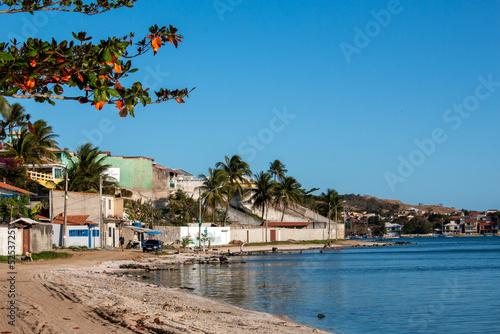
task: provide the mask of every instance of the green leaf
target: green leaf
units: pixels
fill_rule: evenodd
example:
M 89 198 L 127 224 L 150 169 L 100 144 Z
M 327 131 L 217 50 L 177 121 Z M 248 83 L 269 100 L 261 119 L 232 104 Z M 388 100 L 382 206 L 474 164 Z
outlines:
M 3 61 L 10 61 L 14 60 L 14 57 L 10 54 L 6 52 L 1 52 L 0 55 L 0 60 Z
M 112 88 L 107 88 L 107 90 L 108 94 L 114 97 L 118 97 L 116 98 L 120 97 L 120 95 L 118 91 Z
M 112 61 L 112 57 L 110 52 L 109 49 L 105 49 L 103 54 L 103 58 L 106 62 L 110 62 Z

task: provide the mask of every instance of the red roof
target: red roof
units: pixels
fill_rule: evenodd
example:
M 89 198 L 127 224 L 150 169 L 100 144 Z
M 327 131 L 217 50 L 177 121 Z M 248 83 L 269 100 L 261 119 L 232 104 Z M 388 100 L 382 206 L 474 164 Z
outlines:
M 3 182 L 0 182 L 0 188 L 11 190 L 24 194 L 29 194 L 36 195 L 36 194 L 20 188 L 13 186 Z
M 68 215 L 67 218 L 67 224 L 70 225 L 82 225 L 86 223 L 95 223 L 90 219 L 90 215 Z M 56 224 L 63 224 L 64 222 L 64 218 L 62 215 L 58 215 L 58 216 L 54 218 L 53 223 Z
M 310 225 L 310 222 L 266 222 L 268 223 L 263 223 L 262 227 L 263 226 L 274 227 L 304 227 Z

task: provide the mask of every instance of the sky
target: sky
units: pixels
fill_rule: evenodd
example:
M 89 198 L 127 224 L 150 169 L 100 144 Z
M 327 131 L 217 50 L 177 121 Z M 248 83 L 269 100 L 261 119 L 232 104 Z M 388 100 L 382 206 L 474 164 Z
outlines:
M 185 38 L 177 50 L 172 45 L 164 45 L 155 57 L 150 53 L 134 59 L 132 65 L 140 70 L 127 79 L 128 84 L 139 81 L 153 90 L 197 87 L 183 105 L 172 101 L 136 109 L 136 117 L 119 118 L 117 109 L 109 105 L 100 111 L 71 101 L 58 102 L 55 107 L 26 100 L 8 100 L 22 103 L 34 119 L 45 119 L 59 135 L 59 145 L 75 151 L 79 144 L 89 142 L 114 155 L 149 157 L 171 168 L 181 168 L 195 175 L 205 173 L 225 156 L 240 155 L 255 173 L 269 169 L 269 162 L 279 159 L 304 188 L 336 189 L 341 194 L 351 193 L 398 200 L 411 204 L 441 204 L 459 209 L 479 210 L 500 209 L 500 149 L 498 131 L 500 119 L 500 4 L 495 1 L 415 1 L 407 0 L 313 1 L 223 0 L 171 1 L 142 0 L 133 8 L 125 8 L 93 16 L 61 12 L 3 15 L 0 24 L 2 41 L 32 37 L 61 40 L 71 38 L 71 32 L 85 31 L 96 40 L 135 32 L 138 41 L 152 24 L 175 26 Z

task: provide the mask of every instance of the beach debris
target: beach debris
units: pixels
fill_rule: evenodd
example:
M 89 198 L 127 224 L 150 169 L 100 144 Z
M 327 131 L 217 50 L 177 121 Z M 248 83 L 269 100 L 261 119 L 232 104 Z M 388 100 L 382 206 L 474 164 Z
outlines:
M 320 313 L 320 315 L 319 313 L 317 317 L 321 319 L 326 317 L 325 316 L 325 315 Z

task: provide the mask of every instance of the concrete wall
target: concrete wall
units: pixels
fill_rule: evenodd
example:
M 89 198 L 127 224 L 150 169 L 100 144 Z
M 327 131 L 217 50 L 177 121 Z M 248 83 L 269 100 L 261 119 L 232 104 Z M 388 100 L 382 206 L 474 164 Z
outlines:
M 89 215 L 92 220 L 99 223 L 99 194 L 95 194 L 78 192 L 68 192 L 67 211 L 67 215 Z M 113 196 L 103 196 L 103 218 L 114 217 L 123 218 L 123 198 L 116 198 Z M 52 196 L 53 202 L 52 206 L 53 208 L 53 215 L 54 217 L 64 212 L 64 191 L 52 190 L 53 194 Z
M 193 180 L 175 180 L 175 190 L 180 189 L 184 190 L 183 191 L 193 195 L 193 199 L 197 200 L 199 196 L 199 192 L 197 188 L 198 187 L 203 185 L 203 180 L 201 179 L 197 179 Z
M 299 240 L 328 240 L 328 229 L 303 229 L 281 228 L 273 228 L 269 227 L 267 231 L 267 241 L 271 241 L 271 230 L 276 231 L 276 241 Z M 266 227 L 256 228 L 237 228 L 233 227 L 231 230 L 231 240 L 238 240 L 247 243 L 266 242 Z M 344 233 L 343 224 L 339 224 L 338 236 L 336 237 L 339 239 L 344 239 Z M 332 225 L 331 238 L 335 240 L 335 229 Z
M 155 229 L 163 233 L 160 235 L 156 235 L 155 238 L 156 239 L 163 241 L 165 243 L 177 242 L 181 239 L 180 232 L 180 227 L 174 226 L 156 226 Z
M 231 228 L 227 227 L 214 227 L 202 226 L 201 231 L 202 235 L 206 233 L 210 241 L 210 246 L 219 245 L 226 245 L 230 242 L 231 238 Z M 198 246 L 199 242 L 198 238 L 199 234 L 199 226 L 181 226 L 180 229 L 180 238 L 188 237 L 192 239 L 194 246 Z M 208 240 L 205 245 L 208 246 Z M 197 225 L 196 223 L 192 225 Z
M 89 237 L 90 239 L 90 248 L 100 247 L 100 239 L 98 235 L 92 236 L 92 230 L 99 232 L 99 227 L 94 227 L 90 229 L 86 226 L 73 226 L 67 225 L 66 230 L 66 247 L 75 246 L 75 247 L 82 246 L 89 247 Z M 53 232 L 52 243 L 59 247 L 63 246 L 62 234 L 63 224 L 52 224 Z M 88 230 L 89 236 L 84 236 L 80 237 L 76 236 L 69 236 L 71 230 Z
M 170 198 L 170 192 L 175 189 L 170 187 L 170 172 L 166 170 L 160 168 L 154 167 L 153 170 L 153 190 L 155 193 L 156 204 L 158 208 L 161 207 L 166 207 L 168 203 L 168 199 Z
M 9 255 L 8 249 L 9 243 L 9 239 L 11 242 L 10 245 L 14 242 L 15 250 L 16 255 L 22 254 L 23 236 L 22 230 L 15 228 L 9 230 L 8 226 L 0 226 L 0 255 L 5 256 Z M 14 240 L 11 236 L 10 240 L 9 235 L 14 236 Z M 15 231 L 9 233 L 10 231 Z
M 238 210 L 231 207 L 229 207 L 228 216 L 230 221 L 233 223 L 241 225 L 260 226 L 263 222 L 259 220 L 242 212 L 238 211 Z
M 30 228 L 30 248 L 31 252 L 35 253 L 39 253 L 45 251 L 52 251 L 52 240 L 53 236 L 52 231 L 53 226 L 50 224 L 38 224 L 34 225 Z
M 153 169 L 152 165 L 153 159 L 144 157 L 134 157 L 112 156 L 106 156 L 104 163 L 110 164 L 112 168 L 120 168 L 120 178 L 119 185 L 124 188 L 131 189 L 153 189 Z

